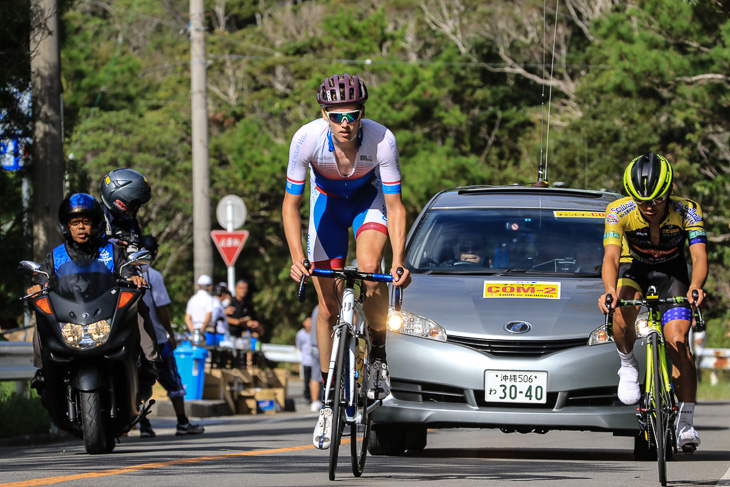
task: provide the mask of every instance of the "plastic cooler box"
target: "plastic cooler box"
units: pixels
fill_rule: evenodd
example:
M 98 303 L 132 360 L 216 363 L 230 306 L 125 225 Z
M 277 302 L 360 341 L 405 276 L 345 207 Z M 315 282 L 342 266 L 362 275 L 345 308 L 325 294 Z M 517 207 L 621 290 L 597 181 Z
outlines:
M 205 348 L 192 346 L 187 340 L 174 350 L 174 355 L 179 375 L 186 392 L 184 400 L 198 400 L 202 398 L 204 382 L 204 368 L 208 352 Z

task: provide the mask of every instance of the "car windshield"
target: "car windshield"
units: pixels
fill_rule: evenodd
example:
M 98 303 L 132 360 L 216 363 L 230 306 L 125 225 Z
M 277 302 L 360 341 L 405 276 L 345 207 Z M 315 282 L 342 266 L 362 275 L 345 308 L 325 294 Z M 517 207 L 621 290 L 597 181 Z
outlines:
M 115 285 L 114 276 L 104 263 L 95 259 L 70 261 L 61 265 L 50 281 L 51 288 L 63 298 L 79 303 L 86 302 L 98 298 Z
M 603 256 L 602 237 L 604 227 L 603 212 L 545 209 L 495 209 L 465 208 L 432 210 L 427 214 L 412 238 L 408 248 L 407 262 L 415 273 L 460 273 L 493 274 L 523 273 L 568 274 L 579 276 L 599 276 Z

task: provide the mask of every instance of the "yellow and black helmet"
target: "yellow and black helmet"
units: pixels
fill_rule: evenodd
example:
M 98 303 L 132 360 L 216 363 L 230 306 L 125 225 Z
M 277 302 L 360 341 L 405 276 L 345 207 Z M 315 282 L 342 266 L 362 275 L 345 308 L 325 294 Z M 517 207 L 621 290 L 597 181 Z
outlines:
M 673 182 L 673 171 L 669 162 L 663 156 L 652 153 L 647 153 L 631 161 L 625 170 L 623 180 L 624 186 L 629 196 L 639 201 L 648 201 L 657 198 L 661 198 L 668 194 Z

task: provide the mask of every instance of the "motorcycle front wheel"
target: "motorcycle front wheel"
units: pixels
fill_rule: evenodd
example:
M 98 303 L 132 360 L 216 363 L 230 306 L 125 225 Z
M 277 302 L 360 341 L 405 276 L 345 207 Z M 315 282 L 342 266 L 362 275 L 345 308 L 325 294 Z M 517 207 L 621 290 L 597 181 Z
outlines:
M 102 404 L 102 395 L 97 391 L 89 392 L 79 391 L 79 403 L 81 415 L 81 423 L 85 448 L 87 453 L 92 454 L 100 454 L 108 452 L 107 445 L 109 438 L 106 431 L 105 419 Z

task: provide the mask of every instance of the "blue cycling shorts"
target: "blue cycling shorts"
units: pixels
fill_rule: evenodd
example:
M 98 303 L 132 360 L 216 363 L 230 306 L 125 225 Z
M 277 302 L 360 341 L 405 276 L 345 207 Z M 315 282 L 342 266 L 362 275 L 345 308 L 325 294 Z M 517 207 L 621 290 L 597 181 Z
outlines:
M 352 227 L 356 239 L 363 231 L 374 230 L 387 235 L 387 213 L 380 178 L 376 177 L 353 196 L 347 199 L 329 195 L 316 185 L 311 189 L 309 230 L 307 248 L 308 259 L 318 268 L 343 268 L 346 262 L 349 239 L 348 229 Z

